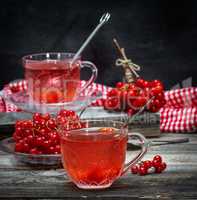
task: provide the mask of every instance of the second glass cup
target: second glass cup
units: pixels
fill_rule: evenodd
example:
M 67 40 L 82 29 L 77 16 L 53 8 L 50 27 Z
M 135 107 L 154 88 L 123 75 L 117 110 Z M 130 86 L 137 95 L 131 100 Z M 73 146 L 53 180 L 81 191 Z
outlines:
M 149 143 L 144 137 L 144 136 L 138 133 L 133 133 L 128 137 L 134 138 L 139 140 L 142 148 L 141 152 L 131 161 L 125 164 L 125 159 L 127 146 L 128 134 L 128 128 L 126 124 L 121 122 L 108 120 L 87 120 L 83 122 L 86 128 L 79 129 L 68 131 L 63 126 L 60 127 L 59 132 L 61 136 L 61 147 L 62 159 L 64 167 L 66 171 L 72 182 L 74 182 L 79 188 L 86 189 L 100 189 L 110 187 L 112 183 L 116 180 L 127 171 L 130 167 L 141 159 L 147 151 Z
M 28 93 L 30 97 L 30 102 L 43 103 L 57 103 L 68 102 L 74 100 L 77 95 L 81 92 L 85 90 L 88 86 L 94 82 L 97 76 L 97 70 L 96 66 L 92 63 L 88 61 L 81 61 L 81 58 L 79 56 L 73 63 L 72 60 L 75 54 L 71 53 L 42 53 L 38 54 L 34 54 L 25 56 L 22 58 L 23 62 L 23 65 L 25 69 L 25 78 L 27 82 L 28 86 Z M 90 79 L 86 83 L 83 87 L 80 87 L 80 70 L 85 67 L 92 69 L 92 74 Z

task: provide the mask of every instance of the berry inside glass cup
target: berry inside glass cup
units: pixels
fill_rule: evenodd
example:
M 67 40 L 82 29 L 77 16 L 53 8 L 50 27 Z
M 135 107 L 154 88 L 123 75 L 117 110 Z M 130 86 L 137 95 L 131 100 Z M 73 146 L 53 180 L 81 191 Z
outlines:
M 148 142 L 141 134 L 137 133 L 133 133 L 131 137 L 139 139 L 142 149 L 140 153 L 131 161 L 126 164 L 125 163 L 126 152 L 128 136 L 128 127 L 124 123 L 116 121 L 106 120 L 88 120 L 83 122 L 85 126 L 85 128 L 73 130 L 67 130 L 64 126 L 60 125 L 59 131 L 61 136 L 60 138 L 62 158 L 63 164 L 66 171 L 68 175 L 72 182 L 74 182 L 77 187 L 84 189 L 101 189 L 106 188 L 111 186 L 111 184 L 127 171 L 130 167 L 141 159 L 147 151 L 148 146 Z

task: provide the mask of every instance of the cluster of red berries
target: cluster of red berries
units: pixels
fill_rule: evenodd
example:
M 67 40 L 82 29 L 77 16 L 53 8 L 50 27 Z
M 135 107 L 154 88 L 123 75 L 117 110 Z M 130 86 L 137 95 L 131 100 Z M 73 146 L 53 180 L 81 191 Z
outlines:
M 86 126 L 84 122 L 80 121 L 80 119 L 78 115 L 73 111 L 69 110 L 61 110 L 58 115 L 57 114 L 56 120 L 60 126 L 62 128 L 67 131 L 76 129 L 85 128 L 85 126 Z
M 15 151 L 17 152 L 33 154 L 59 154 L 60 152 L 60 137 L 58 131 L 58 125 L 61 124 L 65 126 L 66 130 L 70 130 L 74 129 L 81 128 L 83 124 L 79 121 L 79 117 L 77 115 L 74 111 L 66 110 L 61 110 L 57 116 L 56 118 L 51 117 L 50 114 L 45 114 L 35 113 L 32 120 L 18 120 L 15 125 L 15 132 L 13 133 L 13 137 L 15 141 Z
M 132 166 L 131 169 L 131 173 L 136 174 L 142 175 L 140 176 L 146 175 L 151 172 L 160 173 L 162 173 L 166 168 L 167 167 L 166 163 L 162 161 L 162 157 L 159 155 L 155 155 L 157 156 L 154 156 L 153 160 L 149 160 L 143 161 L 138 164 Z
M 157 112 L 165 103 L 164 92 L 164 88 L 163 83 L 159 80 L 147 81 L 141 78 L 139 78 L 133 83 L 127 83 L 119 82 L 116 84 L 116 88 L 114 88 L 107 93 L 107 99 L 104 100 L 102 99 L 97 100 L 96 105 L 99 106 L 104 106 L 104 108 L 108 110 L 123 111 L 127 112 L 130 116 L 136 112 L 142 107 L 146 105 L 149 99 L 152 99 L 150 103 L 148 105 L 146 109 L 151 112 Z

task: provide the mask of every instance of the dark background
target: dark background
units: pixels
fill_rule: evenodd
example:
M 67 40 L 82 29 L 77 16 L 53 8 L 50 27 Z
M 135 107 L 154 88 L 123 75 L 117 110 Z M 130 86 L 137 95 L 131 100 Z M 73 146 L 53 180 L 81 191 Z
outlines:
M 65 0 L 41 1 L 10 1 L 1 1 L 0 12 L 0 58 L 1 62 L 0 87 L 12 80 L 23 77 L 23 70 L 21 64 L 21 57 L 27 54 L 50 51 L 60 51 L 75 52 L 80 46 L 82 42 L 94 28 L 102 14 L 107 11 L 112 14 L 110 22 L 103 27 L 88 46 L 83 53 L 83 59 L 92 61 L 96 64 L 99 70 L 99 75 L 96 82 L 112 85 L 116 82 L 122 79 L 121 69 L 114 66 L 115 59 L 117 55 L 112 42 L 113 37 L 116 37 L 121 45 L 125 47 L 127 55 L 135 62 L 143 67 L 140 75 L 147 79 L 160 79 L 165 82 L 166 88 L 168 89 L 185 79 L 192 76 L 193 85 L 196 85 L 197 71 L 197 0 L 192 0 L 179 1 L 171 0 L 153 0 L 103 1 L 84 1 Z

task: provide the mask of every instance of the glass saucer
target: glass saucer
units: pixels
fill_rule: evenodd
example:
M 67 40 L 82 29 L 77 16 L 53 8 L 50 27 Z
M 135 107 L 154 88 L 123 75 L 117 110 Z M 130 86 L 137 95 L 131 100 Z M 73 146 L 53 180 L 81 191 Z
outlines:
M 26 90 L 21 91 L 12 93 L 12 92 L 5 90 L 1 90 L 1 94 L 6 101 L 10 103 L 15 105 L 22 110 L 25 111 L 33 113 L 37 112 L 41 113 L 45 113 L 47 112 L 52 114 L 56 114 L 59 110 L 64 109 L 72 110 L 76 112 L 78 112 L 89 106 L 89 105 L 97 99 L 102 97 L 102 92 L 100 91 L 94 91 L 89 88 L 87 88 L 81 93 L 72 101 L 60 103 L 38 103 L 30 100 L 30 96 L 28 94 Z
M 41 154 L 39 155 L 31 154 L 16 152 L 14 151 L 15 143 L 14 139 L 12 138 L 7 138 L 0 141 L 0 150 L 7 153 L 13 154 L 15 158 L 17 161 L 33 165 L 61 165 L 61 154 Z

